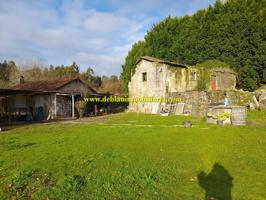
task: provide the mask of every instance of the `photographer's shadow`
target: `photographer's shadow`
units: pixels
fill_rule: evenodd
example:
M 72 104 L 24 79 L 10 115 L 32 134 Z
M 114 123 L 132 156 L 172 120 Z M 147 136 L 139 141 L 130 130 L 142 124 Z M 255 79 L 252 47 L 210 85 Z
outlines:
M 205 199 L 208 200 L 232 200 L 231 193 L 231 192 L 233 185 L 233 178 L 229 173 L 223 166 L 218 163 L 215 163 L 210 173 L 208 174 L 202 171 L 198 174 L 198 180 L 199 184 L 205 191 Z

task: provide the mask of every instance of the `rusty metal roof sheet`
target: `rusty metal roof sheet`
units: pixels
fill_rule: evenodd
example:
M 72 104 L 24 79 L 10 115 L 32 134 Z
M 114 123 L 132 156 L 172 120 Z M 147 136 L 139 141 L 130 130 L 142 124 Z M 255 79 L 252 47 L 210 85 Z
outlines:
M 97 92 L 92 88 L 86 84 L 78 77 L 73 77 L 75 78 L 67 78 L 51 80 L 47 80 L 31 81 L 26 81 L 23 83 L 18 84 L 10 88 L 10 89 L 15 90 L 23 90 L 34 91 L 45 92 L 49 91 L 53 92 L 60 91 L 60 87 L 61 88 L 66 85 L 73 81 L 79 81 L 83 83 L 88 88 L 88 92 L 89 92 L 92 94 L 97 94 Z

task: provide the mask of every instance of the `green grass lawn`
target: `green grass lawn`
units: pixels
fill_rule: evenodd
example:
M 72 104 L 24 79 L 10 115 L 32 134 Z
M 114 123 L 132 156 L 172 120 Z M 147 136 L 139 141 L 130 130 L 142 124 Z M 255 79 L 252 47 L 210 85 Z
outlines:
M 249 125 L 244 127 L 220 126 L 207 124 L 201 119 L 189 117 L 179 117 L 175 116 L 163 117 L 156 115 L 133 114 L 131 113 L 114 115 L 98 120 L 93 123 L 73 123 L 39 124 L 20 127 L 0 134 L 0 199 L 174 199 L 195 200 L 213 197 L 220 200 L 230 199 L 239 200 L 255 200 L 266 199 L 266 112 L 254 112 L 248 114 Z M 191 120 L 194 125 L 191 129 L 181 127 L 183 120 Z

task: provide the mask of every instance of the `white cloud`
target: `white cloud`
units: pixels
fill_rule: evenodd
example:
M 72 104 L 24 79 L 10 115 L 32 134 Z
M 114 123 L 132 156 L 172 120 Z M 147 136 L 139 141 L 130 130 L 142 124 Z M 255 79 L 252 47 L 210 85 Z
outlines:
M 41 1 L 29 0 L 25 1 L 19 0 L 1 1 L 0 12 L 0 25 L 1 29 L 0 34 L 0 60 L 8 59 L 12 59 L 16 61 L 24 60 L 42 60 L 48 64 L 60 65 L 63 64 L 69 64 L 73 61 L 77 62 L 83 70 L 92 65 L 95 69 L 96 73 L 103 75 L 119 74 L 123 62 L 126 55 L 132 44 L 138 40 L 143 39 L 145 33 L 151 26 L 155 22 L 169 14 L 177 14 L 190 12 L 204 2 L 207 5 L 211 0 L 202 1 L 198 0 L 191 0 L 193 4 L 188 5 L 187 1 L 138 0 L 134 3 L 126 1 L 116 0 L 111 0 L 100 3 L 105 6 L 117 7 L 111 11 L 104 11 L 95 6 L 83 6 L 89 2 L 97 4 L 96 2 L 81 0 L 70 1 L 66 0 L 62 1 L 46 0 Z M 57 6 L 53 4 L 60 2 Z
M 116 74 L 118 75 L 120 73 L 121 67 L 122 62 L 120 61 L 124 58 L 121 56 L 115 56 L 92 54 L 81 52 L 79 52 L 69 58 L 68 62 L 70 62 L 75 58 L 78 62 L 80 64 L 84 66 L 91 67 L 99 74 L 106 75 Z M 89 62 L 89 66 L 88 64 Z
M 40 10 L 39 7 L 32 6 L 32 4 L 20 1 L 17 1 L 18 5 L 14 6 L 14 4 L 6 2 L 0 7 L 0 26 L 4 28 L 0 35 L 0 41 L 1 45 L 0 52 L 0 59 L 13 59 L 18 61 L 27 59 L 31 60 L 36 59 L 42 59 L 48 64 L 69 64 L 74 60 L 80 65 L 82 70 L 90 66 L 94 66 L 96 73 L 109 75 L 114 73 L 119 74 L 124 57 L 132 44 L 136 39 L 140 39 L 144 36 L 144 32 L 142 31 L 143 25 L 126 17 L 116 15 L 115 13 L 101 12 L 94 10 L 86 10 L 78 3 L 65 3 L 62 7 L 61 15 L 51 8 L 44 8 Z

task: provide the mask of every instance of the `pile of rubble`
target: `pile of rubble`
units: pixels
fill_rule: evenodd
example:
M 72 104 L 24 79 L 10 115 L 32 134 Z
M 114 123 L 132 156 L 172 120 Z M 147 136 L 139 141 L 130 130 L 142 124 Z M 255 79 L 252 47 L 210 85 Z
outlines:
M 261 109 L 259 110 L 264 109 L 266 109 L 266 87 L 259 89 L 255 91 L 253 96 L 252 99 L 252 100 L 249 104 L 249 106 L 250 110 Z

